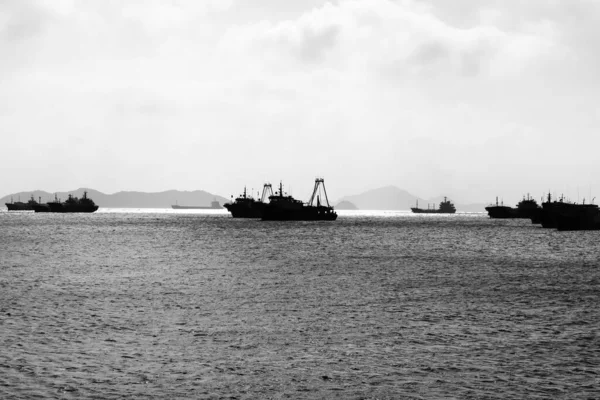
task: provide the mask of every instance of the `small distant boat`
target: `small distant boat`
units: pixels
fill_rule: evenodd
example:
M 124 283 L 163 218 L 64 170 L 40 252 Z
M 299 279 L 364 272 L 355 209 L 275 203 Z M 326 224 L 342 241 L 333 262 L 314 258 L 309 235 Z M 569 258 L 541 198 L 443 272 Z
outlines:
M 294 199 L 291 195 L 284 195 L 282 183 L 280 183 L 279 191 L 269 197 L 269 203 L 265 206 L 261 220 L 292 221 L 305 221 L 328 220 L 332 221 L 337 219 L 337 214 L 329 204 L 324 184 L 323 178 L 316 178 L 313 193 L 308 203 L 304 204 L 301 200 Z M 322 185 L 326 205 L 322 205 L 320 199 L 319 190 Z
M 447 197 L 444 197 L 444 201 L 440 202 L 438 209 L 432 208 L 422 209 L 418 207 L 418 199 L 415 207 L 411 208 L 412 213 L 422 213 L 445 214 L 452 214 L 456 212 L 456 209 L 454 205 L 451 201 L 447 200 Z
M 221 209 L 223 208 L 218 201 L 214 200 L 215 201 L 212 201 L 210 206 L 184 206 L 176 204 L 177 205 L 172 205 L 173 210 L 174 209 Z

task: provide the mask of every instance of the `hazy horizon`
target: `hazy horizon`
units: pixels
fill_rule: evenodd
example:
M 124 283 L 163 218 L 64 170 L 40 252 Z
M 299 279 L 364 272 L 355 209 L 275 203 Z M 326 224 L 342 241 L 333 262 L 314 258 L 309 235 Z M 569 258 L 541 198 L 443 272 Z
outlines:
M 473 203 L 489 203 L 499 196 L 512 205 L 528 193 L 537 199 L 549 190 L 576 200 L 600 195 L 597 127 L 600 121 L 598 55 L 600 3 L 583 0 L 565 2 L 519 1 L 371 0 L 281 2 L 258 0 L 249 4 L 236 0 L 79 2 L 40 0 L 11 0 L 0 3 L 0 49 L 5 56 L 0 66 L 0 131 L 3 145 L 0 149 L 0 189 L 7 194 L 28 190 L 67 191 L 86 186 L 107 193 L 130 191 L 203 190 L 227 197 L 240 193 L 244 186 L 260 190 L 264 182 L 283 183 L 287 191 L 302 199 L 310 195 L 316 175 L 324 177 L 329 198 L 336 199 L 391 185 L 424 198 L 447 195 Z

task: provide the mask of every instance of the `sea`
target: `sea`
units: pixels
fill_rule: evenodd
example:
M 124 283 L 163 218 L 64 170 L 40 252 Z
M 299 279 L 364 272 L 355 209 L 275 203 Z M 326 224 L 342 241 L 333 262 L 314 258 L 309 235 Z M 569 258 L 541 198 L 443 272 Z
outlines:
M 525 220 L 491 220 L 485 214 L 415 215 L 406 212 L 342 211 L 335 222 L 275 222 L 235 219 L 220 210 L 102 209 L 92 214 L 55 214 L 0 211 L 0 399 L 557 399 L 600 399 L 600 232 L 562 232 L 544 229 Z

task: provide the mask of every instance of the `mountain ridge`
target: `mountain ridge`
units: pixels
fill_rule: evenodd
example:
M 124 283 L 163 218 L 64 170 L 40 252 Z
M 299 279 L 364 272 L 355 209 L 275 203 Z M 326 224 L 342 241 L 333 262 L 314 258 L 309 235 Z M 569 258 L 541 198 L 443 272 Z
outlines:
M 70 195 L 77 197 L 81 197 L 86 190 L 89 197 L 100 207 L 113 208 L 171 208 L 172 205 L 177 204 L 185 206 L 210 206 L 211 202 L 216 200 L 222 205 L 230 200 L 222 196 L 217 195 L 201 190 L 188 191 L 170 190 L 159 192 L 122 191 L 111 194 L 106 194 L 97 190 L 88 188 L 79 188 L 74 190 L 63 192 L 49 192 L 38 190 L 14 193 L 0 198 L 0 207 L 12 200 L 27 202 L 32 195 L 37 202 L 41 198 L 42 203 L 54 200 L 55 197 L 64 201 Z
M 0 198 L 0 207 L 12 200 L 27 202 L 32 195 L 37 202 L 41 196 L 42 203 L 53 200 L 55 195 L 61 200 L 65 200 L 69 194 L 80 198 L 85 190 L 89 195 L 99 207 L 115 208 L 169 208 L 175 204 L 186 206 L 209 206 L 212 201 L 216 200 L 222 205 L 231 200 L 222 196 L 216 195 L 203 190 L 184 191 L 172 189 L 159 192 L 127 191 L 120 191 L 109 195 L 91 188 L 78 188 L 78 189 L 65 192 L 48 192 L 40 190 L 14 193 Z M 439 196 L 427 199 L 422 198 L 396 186 L 388 185 L 353 195 L 345 196 L 332 204 L 339 204 L 346 201 L 361 210 L 401 210 L 408 211 L 418 203 L 421 208 L 433 207 L 437 208 L 439 202 L 445 196 Z M 458 212 L 484 212 L 486 204 L 475 203 L 467 204 L 455 204 Z M 448 199 L 454 202 L 453 197 L 448 194 Z

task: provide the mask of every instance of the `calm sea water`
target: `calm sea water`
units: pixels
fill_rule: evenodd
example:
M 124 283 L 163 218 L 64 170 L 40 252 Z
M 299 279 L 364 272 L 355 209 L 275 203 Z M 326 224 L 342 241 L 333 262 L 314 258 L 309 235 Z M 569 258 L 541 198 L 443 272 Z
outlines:
M 345 213 L 335 222 L 267 222 L 233 219 L 221 212 L 175 212 L 168 210 L 103 210 L 91 215 L 0 212 L 0 398 L 158 398 L 311 398 L 378 399 L 392 398 L 521 399 L 600 399 L 600 232 L 560 232 L 541 229 L 522 220 L 494 221 L 482 215 L 420 216 L 401 213 Z

